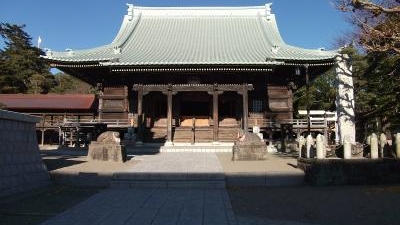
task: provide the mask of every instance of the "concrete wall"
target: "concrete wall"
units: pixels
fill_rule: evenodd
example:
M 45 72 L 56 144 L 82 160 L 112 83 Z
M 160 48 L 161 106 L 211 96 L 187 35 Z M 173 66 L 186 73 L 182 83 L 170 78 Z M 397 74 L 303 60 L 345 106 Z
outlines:
M 41 158 L 37 141 L 35 127 L 40 118 L 36 117 L 4 110 L 0 110 L 0 197 L 7 195 L 25 191 L 35 188 L 45 186 L 51 184 L 50 178 L 46 167 Z

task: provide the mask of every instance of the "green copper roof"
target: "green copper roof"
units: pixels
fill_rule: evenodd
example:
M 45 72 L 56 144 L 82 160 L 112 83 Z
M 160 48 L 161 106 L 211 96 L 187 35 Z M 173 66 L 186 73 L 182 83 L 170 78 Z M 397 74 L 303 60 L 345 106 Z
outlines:
M 281 37 L 276 24 L 275 15 L 271 13 L 270 4 L 259 7 L 185 7 L 181 8 L 173 7 L 156 8 L 148 7 L 134 7 L 128 3 L 128 12 L 125 16 L 119 32 L 112 43 L 96 48 L 84 50 L 70 50 L 66 52 L 56 52 L 48 51 L 44 57 L 54 62 L 63 63 L 77 63 L 98 62 L 103 65 L 187 65 L 191 64 L 220 65 L 265 65 L 297 60 L 306 61 L 320 61 L 333 59 L 337 53 L 336 51 L 312 50 L 295 47 L 285 44 Z

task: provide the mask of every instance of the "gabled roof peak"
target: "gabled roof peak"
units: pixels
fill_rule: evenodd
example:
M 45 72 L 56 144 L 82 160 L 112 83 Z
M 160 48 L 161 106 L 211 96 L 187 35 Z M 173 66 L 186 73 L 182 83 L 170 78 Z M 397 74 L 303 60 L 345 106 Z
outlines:
M 273 15 L 271 12 L 271 7 L 272 3 L 268 3 L 263 6 L 255 6 L 233 7 L 149 7 L 135 6 L 132 4 L 127 4 L 128 8 L 127 17 L 132 19 L 135 15 L 136 16 L 140 14 L 143 17 L 161 17 L 166 16 L 171 17 L 178 16 L 189 16 L 193 17 L 200 16 L 268 16 Z

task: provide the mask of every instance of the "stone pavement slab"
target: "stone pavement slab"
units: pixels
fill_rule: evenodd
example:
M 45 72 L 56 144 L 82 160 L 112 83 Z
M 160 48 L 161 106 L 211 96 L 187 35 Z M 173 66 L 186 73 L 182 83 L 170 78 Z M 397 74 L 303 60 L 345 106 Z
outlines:
M 117 225 L 128 224 L 138 224 L 142 225 L 151 224 L 196 224 L 225 225 L 237 224 L 229 199 L 226 189 L 177 188 L 112 188 L 103 191 L 91 197 L 85 201 L 62 213 L 42 223 L 42 225 L 54 225 L 107 224 Z
M 149 172 L 153 173 L 158 172 L 164 173 L 169 172 L 177 173 L 175 172 L 186 172 L 219 173 L 223 173 L 223 169 L 215 153 L 204 153 L 182 152 L 177 153 L 165 153 L 154 155 L 143 155 L 135 156 L 134 159 L 140 162 L 142 162 L 126 170 L 126 172 Z
M 237 220 L 239 225 L 317 225 L 319 224 L 311 223 L 307 223 L 295 221 L 283 220 L 276 220 L 261 218 L 252 218 L 242 217 L 238 217 Z
M 113 187 L 177 187 L 216 188 L 225 188 L 225 177 L 223 169 L 215 153 L 203 153 L 182 152 L 178 153 L 163 153 L 155 155 L 145 155 L 135 156 L 134 158 L 138 163 L 133 167 L 128 168 L 123 172 L 114 173 L 111 185 Z

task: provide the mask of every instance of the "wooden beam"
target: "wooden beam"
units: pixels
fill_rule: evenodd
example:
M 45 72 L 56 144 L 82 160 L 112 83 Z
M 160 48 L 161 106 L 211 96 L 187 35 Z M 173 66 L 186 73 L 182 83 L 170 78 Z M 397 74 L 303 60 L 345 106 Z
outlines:
M 169 90 L 173 91 L 174 92 L 188 92 L 205 91 L 209 92 L 214 90 L 217 89 L 220 91 L 234 91 L 238 92 L 243 90 L 244 88 L 248 90 L 254 90 L 253 85 L 251 84 L 216 84 L 218 85 L 212 84 L 173 84 L 168 85 L 164 84 L 149 84 L 145 85 L 135 84 L 132 89 L 135 91 L 137 91 L 142 88 L 143 91 L 156 91 L 165 92 Z

